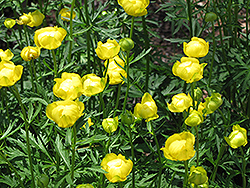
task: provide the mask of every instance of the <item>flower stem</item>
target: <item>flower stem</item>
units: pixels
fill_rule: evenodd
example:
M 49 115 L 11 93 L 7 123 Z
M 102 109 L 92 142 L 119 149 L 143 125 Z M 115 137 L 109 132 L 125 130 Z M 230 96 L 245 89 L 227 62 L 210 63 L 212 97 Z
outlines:
M 121 82 L 118 86 L 117 93 L 116 103 L 114 111 L 114 113 L 113 117 L 117 116 L 116 115 L 119 104 L 121 91 L 121 87 L 122 83 Z
M 241 170 L 242 174 L 243 188 L 246 188 L 246 161 L 244 156 L 245 156 L 244 152 L 241 146 L 240 149 L 242 156 L 242 172 Z
M 183 188 L 186 188 L 187 187 L 188 175 L 188 160 L 186 160 L 185 162 L 184 160 L 185 174 L 183 184 Z
M 73 21 L 72 23 L 73 16 L 73 12 L 75 4 L 75 0 L 72 0 L 71 4 L 70 19 L 70 40 L 71 38 L 70 43 L 68 55 L 68 63 L 72 62 L 71 61 L 71 55 L 73 43 Z
M 188 12 L 189 21 L 190 29 L 190 40 L 193 36 L 193 32 L 192 23 L 192 16 L 191 1 L 189 0 L 187 0 Z
M 74 181 L 74 175 L 75 161 L 75 154 L 76 140 L 76 126 L 74 123 L 73 128 L 73 136 L 72 151 L 72 157 L 71 172 L 71 179 L 73 183 Z M 73 188 L 73 185 L 72 185 L 69 187 Z
M 198 128 L 199 127 L 195 126 L 196 136 L 196 156 L 197 160 L 196 165 L 199 166 L 199 139 Z
M 58 72 L 57 68 L 58 70 L 57 65 L 55 51 L 53 49 L 51 51 L 52 53 L 54 65 L 54 78 L 58 77 L 57 76 L 57 70 Z
M 127 79 L 127 87 L 125 96 L 124 100 L 122 113 L 124 113 L 126 108 L 127 99 L 130 85 L 130 84 L 129 80 L 130 81 L 129 77 L 130 79 L 129 74 L 129 51 L 127 51 L 126 63 L 126 67 Z
M 131 147 L 131 152 L 133 165 L 135 165 L 135 161 L 134 158 L 135 160 L 134 155 L 134 146 L 132 136 L 131 125 L 128 125 L 129 131 L 129 140 Z M 135 171 L 133 167 L 132 172 L 132 188 L 135 188 Z
M 215 54 L 216 49 L 215 36 L 214 21 L 212 22 L 212 26 L 213 40 L 213 47 L 212 62 L 211 63 L 209 77 L 208 86 L 210 89 L 210 86 L 212 74 L 213 67 Z

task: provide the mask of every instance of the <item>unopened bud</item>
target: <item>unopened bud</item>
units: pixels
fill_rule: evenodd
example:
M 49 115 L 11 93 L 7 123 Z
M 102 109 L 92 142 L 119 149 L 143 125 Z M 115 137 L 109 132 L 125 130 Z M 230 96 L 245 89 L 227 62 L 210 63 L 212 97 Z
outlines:
M 119 45 L 121 46 L 122 51 L 128 51 L 134 48 L 134 43 L 132 39 L 128 38 L 124 38 L 119 41 Z

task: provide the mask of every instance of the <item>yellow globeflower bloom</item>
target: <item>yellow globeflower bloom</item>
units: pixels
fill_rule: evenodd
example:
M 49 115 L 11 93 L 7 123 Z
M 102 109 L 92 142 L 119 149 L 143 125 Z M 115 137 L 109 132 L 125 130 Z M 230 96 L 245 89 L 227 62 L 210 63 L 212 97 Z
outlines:
M 202 123 L 204 120 L 202 113 L 198 111 L 194 110 L 192 110 L 188 117 L 185 119 L 185 124 L 187 124 L 189 126 L 196 126 Z
M 76 187 L 77 188 L 95 188 L 90 184 L 81 184 Z
M 114 117 L 116 118 L 107 118 L 102 121 L 102 125 L 104 129 L 107 133 L 111 133 L 117 130 L 119 124 L 118 120 L 118 116 Z
M 202 185 L 208 182 L 207 172 L 206 171 L 203 167 L 199 166 L 198 167 L 192 166 L 190 169 L 190 173 L 188 179 L 189 183 L 191 183 L 197 185 Z
M 17 22 L 19 25 L 27 25 L 31 20 L 31 13 L 25 14 L 27 13 L 23 13 L 23 15 L 19 17 L 19 21 L 18 19 Z
M 226 141 L 231 147 L 235 149 L 241 146 L 245 146 L 248 143 L 247 138 L 247 131 L 246 129 L 241 127 L 237 124 L 235 125 L 233 125 L 233 132 L 228 136 L 230 137 L 224 137 Z
M 60 10 L 59 15 L 61 15 L 61 19 L 64 21 L 70 21 L 70 16 L 71 10 L 68 8 L 64 8 Z M 74 19 L 76 15 L 75 11 L 73 11 L 72 19 Z
M 83 115 L 84 105 L 82 102 L 69 100 L 64 100 L 66 101 L 57 101 L 52 103 L 48 105 L 46 109 L 46 113 L 47 117 L 57 123 L 59 127 L 66 128 L 73 126 L 76 121 Z
M 61 78 L 55 78 L 54 80 L 56 83 L 53 88 L 53 91 L 54 95 L 64 100 L 73 100 L 80 97 L 83 93 L 83 86 L 81 76 L 75 73 L 71 73 L 63 72 L 61 76 Z
M 149 93 L 145 93 L 142 98 L 142 99 L 141 103 L 137 103 L 134 109 L 134 113 L 136 117 L 141 117 L 147 120 L 145 121 L 147 122 L 156 119 L 159 117 L 157 113 L 157 107 L 155 102 L 152 97 Z
M 9 29 L 13 27 L 16 23 L 16 21 L 14 19 L 8 18 L 6 19 L 5 19 L 4 23 L 5 27 Z
M 205 114 L 210 114 L 214 112 L 216 110 L 222 105 L 223 101 L 221 98 L 221 95 L 218 93 L 212 93 L 212 96 L 210 97 L 205 98 L 205 103 L 204 101 L 203 105 L 205 108 L 204 107 L 203 111 Z
M 183 111 L 188 109 L 192 104 L 192 99 L 190 95 L 189 94 L 187 95 L 184 93 L 179 93 L 181 94 L 174 95 L 172 98 L 172 102 L 171 104 L 167 103 L 168 107 L 168 109 L 172 112 L 183 112 Z
M 7 60 L 7 61 L 11 60 L 14 56 L 14 54 L 8 49 L 4 51 L 1 49 L 0 50 L 0 56 L 1 60 Z
M 0 88 L 3 87 L 8 87 L 14 85 L 19 79 L 20 81 L 23 71 L 23 67 L 22 65 L 18 65 L 16 66 L 13 62 L 5 60 L 2 60 L 0 63 Z
M 42 48 L 48 49 L 50 50 L 58 48 L 61 44 L 63 40 L 67 34 L 66 30 L 60 27 L 59 28 L 55 26 L 56 27 L 48 27 L 42 28 L 38 30 L 35 31 L 34 40 L 35 43 L 37 47 Z
M 118 0 L 118 4 L 123 7 L 124 11 L 129 15 L 136 17 L 143 16 L 147 14 L 147 9 L 146 9 L 148 6 L 150 2 L 149 0 Z
M 199 64 L 199 60 L 195 58 L 186 57 L 182 57 L 181 60 L 181 62 L 177 61 L 173 66 L 172 70 L 174 75 L 179 77 L 188 83 L 190 83 L 198 81 L 203 78 L 203 71 L 204 67 L 208 64 L 205 63 Z
M 121 79 L 124 77 L 126 78 L 127 76 L 126 71 L 124 69 L 124 61 L 117 55 L 112 59 L 106 60 L 104 64 L 106 68 L 107 64 L 108 64 L 108 66 L 107 73 L 106 73 L 109 77 L 109 84 L 112 85 L 118 84 L 124 81 Z M 108 62 L 109 60 L 109 64 Z
M 36 27 L 42 24 L 43 20 L 45 17 L 39 10 L 37 10 L 35 11 L 31 13 L 30 12 L 31 19 L 30 17 L 30 22 L 27 23 L 28 26 L 32 27 Z
M 183 44 L 183 48 L 185 55 L 187 55 L 189 57 L 197 57 L 197 58 L 206 56 L 209 50 L 209 42 L 207 42 L 203 39 L 196 37 L 192 37 L 190 42 L 188 43 L 184 42 Z
M 164 156 L 168 159 L 175 161 L 179 160 L 180 161 L 185 161 L 190 159 L 195 155 L 194 146 L 195 141 L 195 137 L 192 133 L 188 132 L 184 132 L 177 134 L 177 133 L 171 136 L 167 139 L 165 143 L 165 147 L 160 149 L 164 151 Z
M 105 78 L 101 78 L 97 76 L 94 74 L 88 74 L 82 77 L 83 89 L 83 93 L 84 95 L 89 97 L 93 95 L 95 95 L 102 92 L 104 89 L 106 84 L 106 80 Z
M 31 46 L 27 46 L 29 47 L 24 47 L 21 52 L 21 56 L 24 61 L 29 61 L 33 59 L 37 59 L 40 55 L 40 48 Z
M 108 153 L 103 159 L 101 163 L 101 165 L 102 169 L 106 171 L 105 175 L 108 180 L 113 183 L 117 182 L 121 182 L 126 180 L 128 175 L 129 175 L 133 167 L 133 163 L 130 159 L 126 160 L 125 156 L 122 156 L 120 153 L 117 157 L 117 155 L 113 153 Z
M 120 46 L 117 42 L 116 40 L 112 40 L 108 39 L 106 43 L 103 44 L 101 41 L 98 42 L 97 47 L 95 50 L 97 55 L 100 59 L 105 60 L 113 58 L 118 54 L 120 50 Z

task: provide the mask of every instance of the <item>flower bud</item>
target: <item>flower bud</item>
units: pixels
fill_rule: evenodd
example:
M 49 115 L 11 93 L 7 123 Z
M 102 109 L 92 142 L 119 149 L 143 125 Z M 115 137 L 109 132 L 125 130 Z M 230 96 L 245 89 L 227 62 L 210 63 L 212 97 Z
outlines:
M 78 184 L 76 188 L 94 188 L 93 185 L 89 184 L 80 184 L 79 186 Z
M 244 146 L 248 143 L 247 138 L 247 133 L 246 129 L 241 127 L 237 124 L 235 125 L 233 125 L 233 132 L 228 136 L 230 137 L 224 137 L 226 141 L 231 147 L 235 149 L 241 146 Z
M 207 173 L 205 169 L 203 167 L 199 166 L 195 168 L 195 166 L 192 166 L 190 169 L 190 173 L 188 179 L 189 183 L 192 183 L 196 185 L 200 185 L 205 184 L 208 180 Z
M 25 14 L 27 13 L 23 13 L 23 15 L 19 17 L 19 21 L 18 19 L 17 22 L 19 25 L 27 25 L 31 20 L 31 13 Z
M 60 10 L 59 15 L 61 15 L 61 19 L 64 21 L 70 21 L 71 10 L 68 8 L 64 8 Z M 74 19 L 76 15 L 75 11 L 73 11 L 72 19 Z
M 218 93 L 212 93 L 212 96 L 210 97 L 205 98 L 205 102 L 206 101 L 204 104 L 205 108 L 203 111 L 206 113 L 204 114 L 210 114 L 212 113 L 222 105 L 223 101 L 221 98 L 221 95 Z
M 6 19 L 5 19 L 4 23 L 5 27 L 9 29 L 13 27 L 16 23 L 16 21 L 14 19 L 8 18 Z
M 134 43 L 132 39 L 130 38 L 122 38 L 119 42 L 120 47 L 121 45 L 121 50 L 126 52 L 129 51 L 134 48 Z
M 204 121 L 204 119 L 202 115 L 203 114 L 198 111 L 194 110 L 193 109 L 187 118 L 186 117 L 185 124 L 187 124 L 189 126 L 193 127 L 198 125 Z
M 23 49 L 21 52 L 21 56 L 24 61 L 29 61 L 33 59 L 37 59 L 40 55 L 40 48 L 36 47 L 29 46 L 24 48 Z
M 172 100 L 171 104 L 167 103 L 168 107 L 168 109 L 172 112 L 183 112 L 183 111 L 188 109 L 192 104 L 192 99 L 190 95 L 188 94 L 187 96 L 185 93 L 182 93 L 175 95 L 172 97 Z
M 188 43 L 184 42 L 183 45 L 183 50 L 186 56 L 187 55 L 189 57 L 195 57 L 197 58 L 206 56 L 209 50 L 209 43 L 204 40 L 204 39 L 196 37 L 192 37 L 190 42 Z
M 205 16 L 205 21 L 207 22 L 211 22 L 217 19 L 217 15 L 213 12 L 208 12 L 210 13 L 206 13 Z
M 194 99 L 195 101 L 199 101 L 203 95 L 203 94 L 202 90 L 198 87 L 195 89 L 194 90 Z
M 0 56 L 1 60 L 3 60 L 10 61 L 14 56 L 15 55 L 11 52 L 12 51 L 8 49 L 4 51 L 1 49 L 0 50 Z
M 114 117 L 116 118 L 107 118 L 102 121 L 102 125 L 104 129 L 107 133 L 111 133 L 117 130 L 119 122 L 118 121 L 118 116 Z
M 38 187 L 42 188 L 46 188 L 49 183 L 49 177 L 46 175 L 45 174 L 41 174 L 39 178 L 37 179 L 37 183 Z
M 97 45 L 98 45 L 96 49 L 95 50 L 97 55 L 100 59 L 105 60 L 113 58 L 118 54 L 120 50 L 120 46 L 117 42 L 116 40 L 112 40 L 108 39 L 106 43 L 103 44 L 100 40 Z
M 125 113 L 121 114 L 121 122 L 124 124 L 129 126 L 130 125 L 134 123 L 135 119 L 133 113 L 130 111 L 126 110 Z
M 38 10 L 35 11 L 30 14 L 31 16 L 30 22 L 26 24 L 29 26 L 32 27 L 36 27 L 41 25 L 43 21 L 43 19 L 46 17 Z

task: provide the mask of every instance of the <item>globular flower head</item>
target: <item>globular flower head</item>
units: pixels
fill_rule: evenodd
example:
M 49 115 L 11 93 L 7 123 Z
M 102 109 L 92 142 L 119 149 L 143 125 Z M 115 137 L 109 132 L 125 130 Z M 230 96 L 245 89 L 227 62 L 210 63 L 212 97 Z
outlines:
M 209 50 L 209 43 L 204 40 L 204 39 L 196 37 L 192 37 L 190 42 L 188 43 L 184 42 L 183 44 L 183 48 L 185 55 L 187 55 L 189 57 L 197 57 L 197 58 L 206 56 Z
M 199 166 L 198 167 L 192 166 L 190 169 L 190 173 L 188 179 L 189 183 L 191 183 L 197 185 L 202 185 L 206 183 L 207 183 L 208 179 L 206 170 L 203 167 Z
M 31 13 L 30 14 L 31 18 L 30 16 L 30 21 L 26 24 L 31 27 L 36 27 L 41 25 L 42 24 L 45 17 L 39 10 L 37 10 Z
M 101 41 L 98 42 L 97 47 L 95 50 L 98 57 L 103 60 L 111 59 L 115 57 L 119 52 L 120 50 L 120 46 L 117 42 L 116 40 L 112 40 L 108 39 L 106 43 L 103 44 Z
M 206 13 L 205 16 L 205 21 L 207 22 L 211 22 L 216 20 L 217 19 L 217 15 L 213 12 L 208 12 L 210 13 Z
M 108 63 L 108 66 L 106 74 L 109 76 L 109 84 L 111 85 L 115 85 L 120 83 L 123 82 L 123 77 L 127 77 L 126 71 L 123 69 L 124 65 L 124 62 L 118 55 L 113 58 L 105 61 L 104 66 L 105 64 L 105 68 L 106 67 Z M 109 60 L 109 64 L 108 62 Z
M 41 174 L 37 179 L 37 183 L 38 187 L 43 188 L 48 186 L 49 182 L 49 177 L 45 174 Z
M 5 19 L 4 23 L 5 27 L 9 29 L 13 27 L 16 23 L 16 21 L 14 19 L 8 18 L 6 19 Z
M 8 49 L 4 51 L 1 49 L 0 50 L 0 56 L 1 60 L 7 60 L 7 61 L 11 60 L 14 56 L 14 54 Z
M 83 103 L 79 101 L 65 100 L 63 101 L 57 101 L 47 105 L 46 112 L 47 117 L 57 123 L 59 127 L 66 128 L 73 126 L 76 121 L 83 115 L 84 105 Z
M 18 65 L 16 66 L 13 62 L 5 60 L 2 60 L 0 63 L 0 88 L 3 87 L 8 87 L 14 85 L 19 79 L 20 81 L 23 71 L 23 67 L 22 65 Z
M 106 84 L 106 80 L 105 78 L 101 78 L 97 76 L 94 74 L 88 74 L 82 77 L 83 89 L 83 93 L 84 95 L 89 97 L 93 95 L 95 95 L 102 92 L 104 89 Z
M 78 184 L 76 188 L 94 188 L 94 186 L 90 184 L 80 184 L 79 186 Z
M 116 118 L 107 118 L 102 121 L 102 125 L 104 129 L 107 133 L 111 133 L 117 130 L 119 124 L 118 120 L 118 116 L 114 117 Z
M 59 28 L 55 26 L 56 27 L 48 27 L 42 28 L 38 30 L 35 31 L 34 40 L 35 43 L 37 47 L 42 48 L 48 49 L 50 50 L 58 48 L 61 44 L 63 40 L 67 34 L 67 33 L 65 29 L 59 27 Z
M 61 15 L 61 19 L 64 21 L 70 21 L 70 17 L 71 11 L 69 8 L 64 8 L 60 10 L 59 15 Z M 73 11 L 72 19 L 74 19 L 76 15 L 75 11 Z
M 149 0 L 118 0 L 118 4 L 123 7 L 124 11 L 129 15 L 136 17 L 143 16 L 147 14 L 147 9 L 146 9 L 148 6 L 150 2 Z
M 202 123 L 204 120 L 202 113 L 198 111 L 194 110 L 192 110 L 188 117 L 185 119 L 185 124 L 187 124 L 189 126 L 196 126 Z
M 37 59 L 40 55 L 40 48 L 31 46 L 27 46 L 29 47 L 24 47 L 21 52 L 21 56 L 24 61 L 31 61 L 33 59 Z
M 27 13 L 23 13 L 23 15 L 19 17 L 19 21 L 18 19 L 17 22 L 19 25 L 27 25 L 31 20 L 31 13 L 25 14 Z
M 134 48 L 134 41 L 130 38 L 122 38 L 119 42 L 120 47 L 121 45 L 121 50 L 126 52 L 129 51 Z
M 247 138 L 247 131 L 246 129 L 241 127 L 237 124 L 235 125 L 233 125 L 233 130 L 229 136 L 230 137 L 224 137 L 226 141 L 231 147 L 235 149 L 241 146 L 245 146 L 248 143 Z
M 130 159 L 126 160 L 125 156 L 124 156 L 120 154 L 117 157 L 117 155 L 113 153 L 108 153 L 103 159 L 101 163 L 101 165 L 102 169 L 106 171 L 105 175 L 108 180 L 113 183 L 117 182 L 121 182 L 126 180 L 128 175 L 129 175 L 133 167 L 133 163 Z
M 195 137 L 192 133 L 188 132 L 184 132 L 180 133 L 177 133 L 169 137 L 165 143 L 165 147 L 160 149 L 164 151 L 164 156 L 168 159 L 175 161 L 179 160 L 180 161 L 185 161 L 190 159 L 195 155 L 194 146 L 195 141 Z
M 56 83 L 53 88 L 53 91 L 54 95 L 64 100 L 75 100 L 75 99 L 80 97 L 83 93 L 83 86 L 81 76 L 75 73 L 71 73 L 63 72 L 61 78 L 55 78 L 54 80 Z
M 172 112 L 183 112 L 183 111 L 188 109 L 192 104 L 192 99 L 190 95 L 188 94 L 187 96 L 185 93 L 182 93 L 175 95 L 172 97 L 172 100 L 171 104 L 167 103 L 168 107 L 168 109 Z
M 121 113 L 121 122 L 124 124 L 129 126 L 134 123 L 135 119 L 134 114 L 130 111 L 126 110 L 122 115 Z
M 205 98 L 205 103 L 203 104 L 205 108 L 204 107 L 203 112 L 205 112 L 205 114 L 210 114 L 214 112 L 216 110 L 222 105 L 223 101 L 220 94 L 218 93 L 212 93 L 212 96 L 210 97 Z
M 134 113 L 136 117 L 141 117 L 147 120 L 145 121 L 147 122 L 156 119 L 159 117 L 157 113 L 157 107 L 155 102 L 152 97 L 149 93 L 145 93 L 142 98 L 142 99 L 141 103 L 137 103 L 134 109 Z
M 190 83 L 198 81 L 203 78 L 203 70 L 206 65 L 206 63 L 204 63 L 200 64 L 198 59 L 194 58 L 186 57 L 182 57 L 181 60 L 181 62 L 177 61 L 173 66 L 172 70 L 174 75 L 179 77 L 188 83 Z

